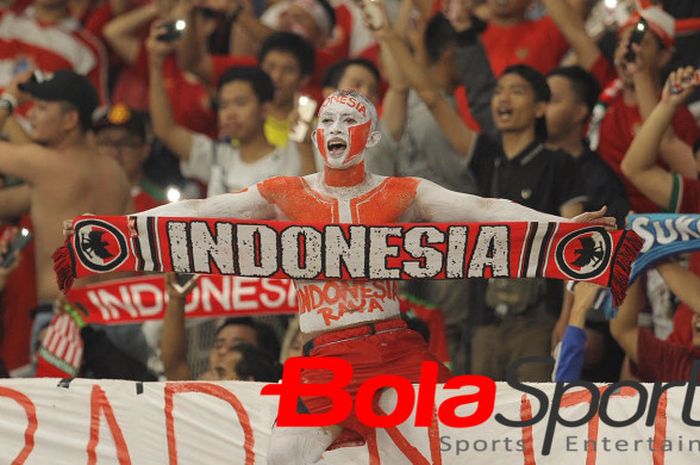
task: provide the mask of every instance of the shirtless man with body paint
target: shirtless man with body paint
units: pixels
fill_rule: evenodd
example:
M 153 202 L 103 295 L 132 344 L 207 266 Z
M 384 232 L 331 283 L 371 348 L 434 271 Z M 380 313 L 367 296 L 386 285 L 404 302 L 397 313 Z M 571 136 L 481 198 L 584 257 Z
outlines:
M 582 214 L 572 220 L 538 212 L 509 201 L 453 192 L 424 179 L 378 176 L 365 171 L 364 160 L 365 149 L 377 144 L 381 136 L 377 129 L 377 115 L 374 106 L 365 98 L 353 91 L 339 91 L 330 95 L 320 107 L 318 125 L 311 137 L 325 161 L 325 171 L 302 177 L 276 177 L 261 182 L 239 193 L 222 195 L 200 200 L 186 200 L 139 213 L 144 216 L 215 217 L 250 219 L 285 220 L 300 223 L 368 223 L 431 222 L 564 221 L 595 222 L 613 226 L 614 218 L 603 217 L 604 211 Z M 367 377 L 383 374 L 399 375 L 417 382 L 422 361 L 437 361 L 418 334 L 407 329 L 400 317 L 398 295 L 395 281 L 310 281 L 296 280 L 299 294 L 316 285 L 324 289 L 332 283 L 343 296 L 372 296 L 357 300 L 358 306 L 347 312 L 348 305 L 335 294 L 322 304 L 333 309 L 336 318 L 325 318 L 318 308 L 308 308 L 299 315 L 307 355 L 341 357 L 351 362 L 356 375 L 347 389 L 352 396 Z M 345 428 L 344 439 L 361 439 L 366 429 L 353 416 L 341 425 L 327 428 L 275 428 L 268 464 L 314 464 Z M 321 412 L 330 406 L 326 398 L 303 398 L 306 408 L 312 412 Z M 324 382 L 324 373 L 313 372 L 303 377 L 310 382 Z M 438 382 L 445 382 L 451 374 L 442 364 Z

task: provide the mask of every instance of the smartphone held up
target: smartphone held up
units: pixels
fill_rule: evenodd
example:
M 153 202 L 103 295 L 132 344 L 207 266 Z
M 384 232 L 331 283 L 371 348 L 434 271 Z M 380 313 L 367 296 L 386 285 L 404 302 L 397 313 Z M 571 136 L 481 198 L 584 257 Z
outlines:
M 296 123 L 291 129 L 288 137 L 290 141 L 299 143 L 304 141 L 310 128 L 311 122 L 315 115 L 318 103 L 313 99 L 307 96 L 303 95 L 298 97 L 297 102 L 298 121 Z
M 639 45 L 641 44 L 648 29 L 648 22 L 644 18 L 640 18 L 640 19 L 633 29 L 628 43 L 626 52 L 624 56 L 624 60 L 629 63 L 633 63 L 636 59 L 636 53 L 633 48 L 633 44 Z
M 25 248 L 32 239 L 32 233 L 27 229 L 22 227 L 14 236 L 10 242 L 7 251 L 2 256 L 0 263 L 0 268 L 8 268 L 12 266 L 16 258 L 18 252 Z
M 176 19 L 178 20 L 169 21 L 161 25 L 161 27 L 164 31 L 157 36 L 157 40 L 164 42 L 172 42 L 180 38 L 183 34 L 185 30 L 187 25 L 185 19 Z

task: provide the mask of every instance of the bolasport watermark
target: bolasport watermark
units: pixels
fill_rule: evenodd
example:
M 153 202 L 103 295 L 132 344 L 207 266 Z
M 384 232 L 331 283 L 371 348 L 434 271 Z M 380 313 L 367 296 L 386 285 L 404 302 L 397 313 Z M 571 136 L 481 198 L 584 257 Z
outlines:
M 700 452 L 700 438 L 687 438 L 681 435 L 665 439 L 659 444 L 653 436 L 634 439 L 623 439 L 604 436 L 593 439 L 584 438 L 574 435 L 567 435 L 555 441 L 556 449 L 568 452 L 587 452 L 591 451 L 604 452 L 649 452 L 653 453 L 658 451 L 669 452 Z M 456 438 L 444 434 L 440 438 L 440 449 L 442 453 L 450 453 L 457 456 L 464 455 L 470 452 L 489 452 L 493 453 L 500 452 L 525 452 L 526 446 L 525 442 L 521 437 L 506 437 L 495 439 L 476 438 L 472 439 Z
M 344 389 L 352 381 L 353 369 L 348 361 L 334 357 L 296 357 L 286 361 L 281 382 L 264 386 L 260 394 L 279 396 L 277 425 L 281 427 L 291 426 L 320 427 L 340 424 L 353 413 L 362 424 L 375 428 L 387 428 L 397 426 L 407 421 L 415 410 L 414 427 L 430 427 L 435 409 L 440 423 L 451 428 L 473 428 L 492 418 L 501 425 L 513 428 L 527 428 L 545 421 L 545 432 L 541 451 L 542 455 L 550 455 L 557 427 L 578 427 L 586 424 L 595 418 L 611 428 L 624 428 L 642 421 L 649 427 L 654 426 L 660 401 L 664 393 L 672 388 L 685 388 L 685 394 L 680 418 L 686 426 L 700 427 L 700 418 L 692 418 L 694 399 L 700 373 L 700 360 L 694 360 L 688 382 L 653 383 L 649 388 L 640 382 L 624 381 L 614 383 L 602 390 L 593 383 L 585 381 L 556 383 L 551 397 L 535 385 L 518 382 L 516 374 L 521 366 L 531 363 L 552 363 L 551 357 L 526 357 L 511 365 L 507 371 L 506 383 L 512 388 L 536 399 L 530 418 L 511 418 L 499 412 L 496 403 L 496 382 L 490 378 L 478 375 L 462 375 L 453 377 L 443 385 L 442 390 L 454 391 L 456 395 L 446 398 L 436 405 L 438 366 L 436 362 L 423 362 L 417 392 L 412 382 L 400 376 L 392 375 L 381 375 L 370 378 L 361 385 L 354 399 Z M 612 418 L 609 413 L 611 398 L 623 389 L 628 392 L 635 392 L 637 407 L 633 414 L 626 419 Z M 587 390 L 587 411 L 579 418 L 567 418 L 562 415 L 562 402 L 569 392 Z M 450 437 L 440 437 L 442 452 L 464 452 L 484 447 L 484 451 L 492 450 L 493 443 L 464 442 L 452 441 Z M 330 409 L 321 413 L 298 413 L 299 400 L 304 397 L 326 397 L 331 403 Z M 377 393 L 389 387 L 396 392 L 397 400 L 393 412 L 375 412 L 374 400 Z M 333 375 L 328 383 L 303 383 L 302 372 L 307 370 L 325 370 Z M 523 441 L 514 439 L 507 444 L 505 437 L 499 447 L 512 447 L 515 453 Z M 472 414 L 459 416 L 458 409 L 466 405 L 471 405 Z M 455 392 L 465 387 L 471 387 L 469 395 Z M 573 451 L 567 442 L 564 446 Z

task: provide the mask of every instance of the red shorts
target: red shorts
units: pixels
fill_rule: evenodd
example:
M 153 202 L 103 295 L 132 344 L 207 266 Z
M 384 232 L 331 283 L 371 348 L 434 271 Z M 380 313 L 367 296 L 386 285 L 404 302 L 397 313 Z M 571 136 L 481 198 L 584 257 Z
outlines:
M 378 375 L 396 375 L 401 376 L 415 383 L 419 381 L 421 365 L 423 361 L 433 361 L 439 363 L 438 376 L 438 383 L 445 383 L 453 374 L 430 352 L 424 338 L 418 333 L 409 329 L 403 320 L 395 319 L 323 334 L 304 345 L 304 355 L 315 357 L 338 357 L 348 361 L 353 369 L 353 377 L 350 383 L 345 389 L 351 396 L 353 401 L 361 385 L 368 379 Z M 312 413 L 321 413 L 330 410 L 330 400 L 325 397 L 303 397 L 302 401 L 307 410 Z M 332 373 L 324 370 L 307 370 L 302 373 L 302 380 L 307 383 L 328 383 L 332 378 Z M 340 426 L 357 433 L 363 438 L 369 429 L 358 421 L 353 412 Z M 345 434 L 341 444 L 336 441 L 335 445 L 346 445 L 351 442 Z M 355 434 L 353 439 L 358 443 L 360 438 Z

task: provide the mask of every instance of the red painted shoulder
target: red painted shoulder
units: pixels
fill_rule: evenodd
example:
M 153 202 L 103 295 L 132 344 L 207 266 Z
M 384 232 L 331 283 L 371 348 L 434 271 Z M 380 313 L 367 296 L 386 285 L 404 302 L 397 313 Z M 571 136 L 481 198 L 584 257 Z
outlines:
M 414 201 L 420 180 L 416 178 L 404 177 L 389 177 L 374 189 L 352 201 L 351 206 L 353 218 L 353 222 L 368 223 L 396 223 Z

